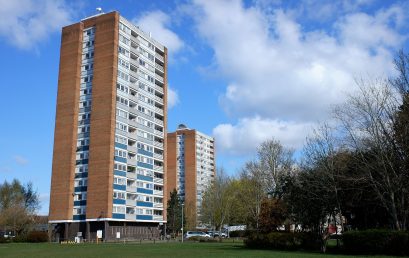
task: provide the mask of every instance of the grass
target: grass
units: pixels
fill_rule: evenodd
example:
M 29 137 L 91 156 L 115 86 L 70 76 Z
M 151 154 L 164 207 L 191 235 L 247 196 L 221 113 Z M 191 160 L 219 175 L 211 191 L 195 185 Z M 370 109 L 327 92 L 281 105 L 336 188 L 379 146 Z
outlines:
M 64 245 L 48 243 L 31 244 L 29 243 L 18 243 L 0 244 L 0 257 L 44 257 L 49 258 L 56 257 L 60 258 L 69 257 L 119 257 L 123 258 L 128 257 L 179 257 L 177 258 L 192 257 L 196 258 L 205 257 L 224 257 L 222 258 L 232 257 L 303 257 L 310 258 L 315 257 L 328 257 L 341 258 L 346 257 L 350 258 L 354 256 L 328 255 L 316 253 L 296 252 L 289 252 L 265 250 L 253 250 L 244 248 L 243 243 L 187 243 L 158 243 L 154 244 L 150 243 L 141 244 L 131 243 L 124 244 L 118 243 L 94 244 L 80 244 Z

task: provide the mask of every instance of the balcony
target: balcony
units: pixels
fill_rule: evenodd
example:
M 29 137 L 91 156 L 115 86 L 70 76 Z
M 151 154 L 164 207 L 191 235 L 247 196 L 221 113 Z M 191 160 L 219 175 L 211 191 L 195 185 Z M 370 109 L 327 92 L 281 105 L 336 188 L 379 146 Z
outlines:
M 163 87 L 161 87 L 155 84 L 154 89 L 155 87 L 155 91 L 156 89 L 159 93 L 164 94 L 164 92 Z
M 160 97 L 155 95 L 154 97 L 155 101 L 157 101 L 159 103 L 163 105 L 164 101 L 163 103 L 163 98 Z
M 154 208 L 163 208 L 163 203 L 154 203 Z
M 156 171 L 163 172 L 164 170 L 163 166 L 156 166 L 155 164 L 154 169 Z
M 161 190 L 154 190 L 153 193 L 155 195 L 163 196 L 163 191 Z
M 155 63 L 155 68 L 161 72 L 164 73 L 164 67 L 161 65 L 157 63 Z
M 163 132 L 158 130 L 154 130 L 155 135 L 162 137 L 164 137 L 164 133 Z
M 164 122 L 161 120 L 156 118 L 155 117 L 154 122 L 162 126 L 164 125 Z
M 161 154 L 154 153 L 153 157 L 154 155 L 154 158 L 161 160 L 163 160 L 163 155 Z
M 157 74 L 155 74 L 155 79 L 157 80 L 163 84 L 164 82 L 164 81 L 163 77 Z
M 164 112 L 163 113 L 163 109 L 156 107 L 155 108 L 155 112 L 163 116 Z
M 155 53 L 155 58 L 163 63 L 164 63 L 164 58 L 160 55 L 157 53 Z
M 157 184 L 163 184 L 164 182 L 163 178 L 154 178 L 154 183 Z
M 161 216 L 157 215 L 154 215 L 153 218 L 153 220 L 159 221 L 163 221 L 163 216 L 159 215 Z
M 163 143 L 155 141 L 154 142 L 154 146 L 158 147 L 163 149 Z

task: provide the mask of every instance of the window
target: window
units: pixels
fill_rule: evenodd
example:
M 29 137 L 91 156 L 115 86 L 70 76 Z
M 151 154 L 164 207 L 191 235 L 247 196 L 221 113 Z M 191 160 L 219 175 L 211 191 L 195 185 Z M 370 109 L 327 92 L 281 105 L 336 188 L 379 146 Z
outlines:
M 118 71 L 118 78 L 120 78 L 124 80 L 125 81 L 129 81 L 129 75 L 119 70 Z
M 119 25 L 119 29 L 127 34 L 130 34 L 131 32 L 130 28 L 127 27 L 127 26 L 120 22 Z
M 127 138 L 122 136 L 116 135 L 115 136 L 115 142 L 122 144 L 127 145 Z
M 139 130 L 137 130 L 137 135 L 143 138 L 145 138 L 149 140 L 153 140 L 153 135 L 149 133 Z
M 151 122 L 141 117 L 137 117 L 137 122 L 140 124 L 150 128 L 153 128 L 154 124 Z
M 82 215 L 86 213 L 86 208 L 84 207 L 80 207 L 78 208 L 74 208 L 73 211 L 73 215 Z
M 77 187 L 83 186 L 87 186 L 87 179 L 76 179 L 74 182 L 74 186 Z
M 137 148 L 143 150 L 150 152 L 153 152 L 153 147 L 148 145 L 144 144 L 138 142 L 137 144 Z
M 86 53 L 85 54 L 84 56 L 83 54 L 83 59 L 90 59 L 94 57 L 94 51 L 90 51 Z
M 126 49 L 120 46 L 119 45 L 118 51 L 119 53 L 127 57 L 131 56 L 130 55 L 130 54 L 129 50 Z
M 122 58 L 118 58 L 118 64 L 123 67 L 127 69 L 129 69 L 130 66 L 129 62 L 126 61 L 121 59 Z
M 126 118 L 127 120 L 128 116 L 128 112 L 125 111 L 120 109 L 117 109 L 116 111 L 116 115 L 119 117 Z
M 129 39 L 121 34 L 119 34 L 119 41 L 127 45 L 130 45 L 130 39 Z
M 122 104 L 126 106 L 128 106 L 128 99 L 122 98 L 124 97 L 117 96 L 116 98 L 117 102 Z
M 90 132 L 90 127 L 89 125 L 85 125 L 87 126 L 78 127 L 78 133 L 85 133 Z
M 127 157 L 127 151 L 121 150 L 119 149 L 115 149 L 115 156 L 125 158 Z
M 153 159 L 151 158 L 146 157 L 141 155 L 137 155 L 137 161 L 140 162 L 149 164 L 153 165 Z
M 116 129 L 127 132 L 128 130 L 128 126 L 125 124 L 118 122 L 116 122 Z
M 126 185 L 126 179 L 121 177 L 118 177 L 114 176 L 114 178 L 113 183 L 115 184 L 122 185 Z
M 125 199 L 125 192 L 114 191 L 113 194 L 113 198 L 116 199 Z
M 80 173 L 84 173 L 88 172 L 88 165 L 81 165 L 83 166 L 79 166 L 76 168 L 76 172 Z
M 95 28 L 93 27 L 91 28 L 87 28 L 89 29 L 84 30 L 84 35 L 83 33 L 84 37 L 86 34 L 88 36 L 96 34 L 95 33 Z
M 113 207 L 113 211 L 111 212 L 116 213 L 125 213 L 125 207 L 123 206 L 118 206 L 114 205 Z
M 88 146 L 89 144 L 89 138 L 83 138 L 85 139 L 78 140 L 77 143 L 77 147 Z
M 127 171 L 127 167 L 126 164 L 116 163 L 114 163 L 114 170 L 123 171 L 127 172 L 125 171 Z
M 128 87 L 123 85 L 119 83 L 117 83 L 117 89 L 126 93 L 130 92 L 129 91 Z

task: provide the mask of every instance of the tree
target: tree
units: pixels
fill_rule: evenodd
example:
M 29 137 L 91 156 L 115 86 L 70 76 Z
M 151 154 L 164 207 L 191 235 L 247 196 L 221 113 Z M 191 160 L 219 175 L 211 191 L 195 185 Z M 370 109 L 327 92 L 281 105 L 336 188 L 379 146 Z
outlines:
M 268 233 L 268 232 L 277 231 L 278 227 L 282 226 L 287 218 L 287 209 L 285 204 L 282 200 L 274 198 L 266 198 L 261 202 L 260 221 L 260 225 L 261 231 Z
M 358 81 L 359 91 L 353 95 L 349 95 L 346 103 L 335 109 L 335 115 L 340 123 L 341 128 L 345 134 L 345 143 L 359 155 L 354 156 L 359 159 L 360 169 L 366 172 L 366 180 L 371 186 L 378 199 L 389 214 L 394 228 L 398 230 L 406 229 L 407 223 L 408 198 L 407 194 L 408 174 L 405 170 L 402 170 L 400 165 L 402 157 L 398 145 L 393 128 L 396 123 L 396 115 L 399 104 L 396 93 L 387 81 L 382 80 L 368 81 Z
M 263 142 L 258 149 L 258 162 L 261 170 L 263 174 L 264 182 L 264 191 L 275 197 L 279 197 L 282 193 L 283 189 L 282 188 L 284 184 L 283 180 L 287 174 L 291 173 L 292 168 L 294 163 L 293 158 L 293 151 L 284 147 L 280 142 L 274 139 L 272 139 Z
M 33 188 L 32 184 L 30 183 L 23 185 L 16 179 L 9 183 L 6 181 L 2 184 L 0 184 L 0 226 L 4 229 L 13 231 L 15 235 L 19 235 L 29 230 L 29 227 L 33 222 L 35 214 L 39 208 L 39 197 L 37 192 Z
M 173 237 L 175 237 L 177 232 L 182 228 L 182 203 L 180 199 L 176 190 L 175 188 L 170 194 L 170 198 L 167 204 L 167 229 L 172 232 Z M 185 216 L 183 216 L 183 220 L 185 220 Z
M 216 230 L 221 230 L 223 225 L 228 222 L 230 218 L 232 213 L 232 209 L 235 197 L 236 197 L 234 189 L 232 188 L 231 179 L 225 173 L 224 168 L 219 168 L 215 179 L 205 192 L 203 197 L 201 211 L 201 218 L 202 222 L 212 225 Z

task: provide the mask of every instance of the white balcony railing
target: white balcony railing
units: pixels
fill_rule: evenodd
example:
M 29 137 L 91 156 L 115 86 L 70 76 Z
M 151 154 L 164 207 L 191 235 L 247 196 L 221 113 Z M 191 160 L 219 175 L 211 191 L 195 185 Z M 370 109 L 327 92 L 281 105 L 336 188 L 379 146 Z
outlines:
M 161 184 L 163 184 L 164 181 L 163 178 L 154 178 L 154 183 Z
M 159 60 L 163 63 L 164 62 L 164 58 L 160 55 L 157 53 L 155 53 L 155 58 Z

